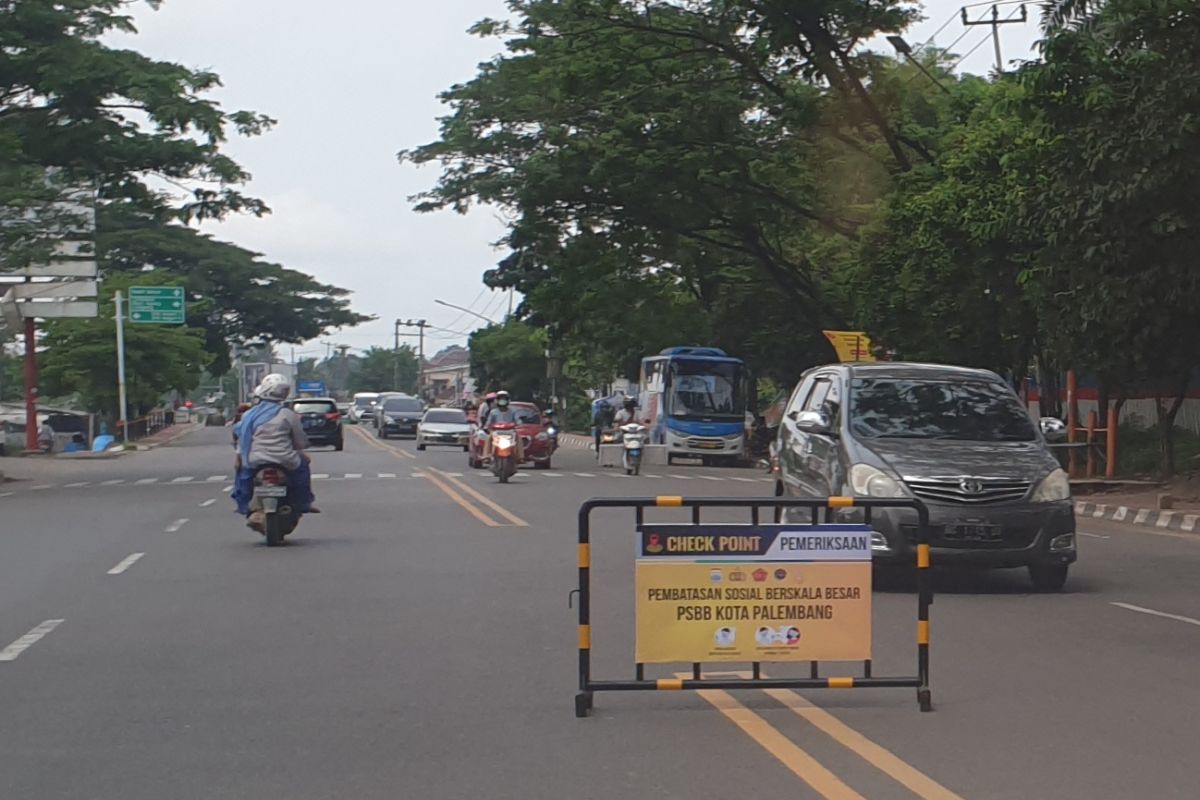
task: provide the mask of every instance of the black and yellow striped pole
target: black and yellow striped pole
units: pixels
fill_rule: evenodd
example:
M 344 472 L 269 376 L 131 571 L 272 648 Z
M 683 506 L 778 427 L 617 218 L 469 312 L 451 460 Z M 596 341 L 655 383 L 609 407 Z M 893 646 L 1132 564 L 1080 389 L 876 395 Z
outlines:
M 924 505 L 919 505 L 916 510 L 919 516 L 917 554 L 918 617 L 917 628 L 918 662 L 918 699 L 920 710 L 924 712 L 932 711 L 932 703 L 929 676 L 929 654 L 930 632 L 929 610 L 932 600 L 932 594 L 930 574 L 930 553 L 928 512 Z

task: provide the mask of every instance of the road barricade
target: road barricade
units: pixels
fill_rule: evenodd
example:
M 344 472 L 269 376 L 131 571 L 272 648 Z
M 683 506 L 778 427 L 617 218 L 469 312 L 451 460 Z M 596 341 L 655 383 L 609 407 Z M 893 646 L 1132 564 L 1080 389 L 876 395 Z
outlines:
M 933 710 L 929 678 L 929 610 L 931 599 L 928 511 L 920 500 L 837 497 L 819 498 L 727 498 L 662 496 L 643 498 L 594 498 L 581 505 L 578 520 L 578 625 L 579 692 L 575 699 L 576 717 L 587 717 L 593 707 L 594 692 L 712 689 L 916 688 L 920 711 Z M 594 509 L 633 509 L 637 526 L 635 674 L 633 680 L 596 680 L 591 673 L 591 520 Z M 883 677 L 872 675 L 871 514 L 876 508 L 908 508 L 916 512 L 917 654 L 915 675 Z M 744 508 L 751 518 L 747 524 L 703 523 L 704 508 Z M 691 678 L 645 678 L 645 665 L 691 662 Z M 808 662 L 809 677 L 765 677 L 762 663 Z M 646 523 L 646 508 L 691 508 L 690 522 Z M 702 663 L 751 663 L 751 677 L 730 677 L 726 672 L 703 678 Z M 862 662 L 862 675 L 821 677 L 821 661 Z M 789 518 L 808 508 L 807 523 L 760 523 L 761 509 L 770 509 L 775 520 L 786 507 Z M 861 509 L 862 524 L 835 521 L 836 510 Z

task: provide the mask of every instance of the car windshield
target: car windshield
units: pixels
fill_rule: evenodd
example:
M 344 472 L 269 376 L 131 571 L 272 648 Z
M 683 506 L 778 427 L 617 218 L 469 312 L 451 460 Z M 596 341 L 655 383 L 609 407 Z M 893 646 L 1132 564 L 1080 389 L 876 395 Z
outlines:
M 384 401 L 383 407 L 386 412 L 419 412 L 423 410 L 423 406 L 420 400 L 412 398 L 391 398 Z
M 745 412 L 740 380 L 741 366 L 730 362 L 676 360 L 671 362 L 671 400 L 670 413 L 676 417 L 710 417 L 741 418 Z
M 515 414 L 518 424 L 540 424 L 541 420 L 541 414 L 536 408 L 529 406 L 513 406 L 513 410 Z
M 354 405 L 360 409 L 365 409 L 370 407 L 375 401 L 377 397 L 367 396 L 362 396 L 354 398 Z
M 337 410 L 334 403 L 326 401 L 296 401 L 293 405 L 293 409 L 297 414 L 314 413 L 329 413 Z
M 428 423 L 449 424 L 466 424 L 466 416 L 464 412 L 453 410 L 434 410 L 428 412 L 424 418 L 424 422 Z
M 856 379 L 852 382 L 850 424 L 855 435 L 871 438 L 948 439 L 970 441 L 1031 441 L 1037 438 L 1031 417 L 1007 387 L 999 383 L 940 380 L 902 380 L 889 379 Z

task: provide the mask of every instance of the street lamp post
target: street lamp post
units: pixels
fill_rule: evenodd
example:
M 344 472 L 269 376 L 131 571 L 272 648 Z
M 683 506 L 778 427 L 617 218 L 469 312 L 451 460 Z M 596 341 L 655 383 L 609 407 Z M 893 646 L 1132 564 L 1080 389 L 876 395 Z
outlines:
M 490 318 L 466 308 L 439 299 L 435 299 L 435 303 L 469 314 L 485 321 L 491 324 L 498 324 L 495 319 Z
M 930 81 L 947 94 L 951 94 L 950 90 L 937 79 L 920 61 L 915 58 L 912 48 L 907 41 L 900 36 L 896 35 L 889 35 L 886 38 L 896 51 L 899 54 L 919 69 Z

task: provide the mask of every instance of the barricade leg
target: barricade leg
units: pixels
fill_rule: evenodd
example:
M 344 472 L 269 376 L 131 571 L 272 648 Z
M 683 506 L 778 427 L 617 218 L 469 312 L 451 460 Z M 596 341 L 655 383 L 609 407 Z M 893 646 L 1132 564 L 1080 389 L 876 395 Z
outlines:
M 919 512 L 922 517 L 920 528 L 922 540 L 917 547 L 918 609 L 917 637 L 918 649 L 918 671 L 919 685 L 917 695 L 921 712 L 928 712 L 933 710 L 929 678 L 929 608 L 931 601 L 931 592 L 929 571 L 930 563 L 930 549 L 927 539 L 928 524 L 925 518 L 927 513 L 923 509 Z
M 588 717 L 593 705 L 593 693 L 589 690 L 590 674 L 590 514 L 581 510 L 578 529 L 578 554 L 577 558 L 578 574 L 578 663 L 580 692 L 575 697 L 575 717 Z

